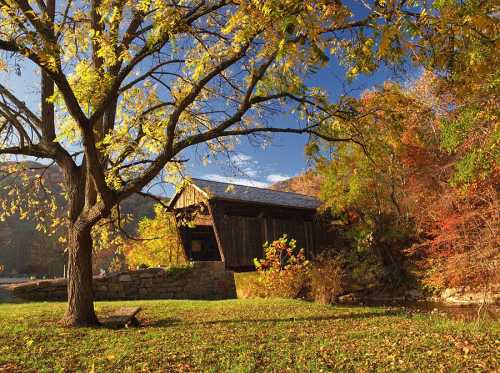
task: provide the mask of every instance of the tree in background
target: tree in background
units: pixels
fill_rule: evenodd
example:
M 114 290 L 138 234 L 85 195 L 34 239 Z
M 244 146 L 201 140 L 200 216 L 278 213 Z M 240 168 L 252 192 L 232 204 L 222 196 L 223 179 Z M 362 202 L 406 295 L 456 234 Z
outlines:
M 145 218 L 140 221 L 138 231 L 139 241 L 128 240 L 124 249 L 124 251 L 127 263 L 130 268 L 135 268 L 143 266 L 152 267 L 160 267 L 180 266 L 188 263 L 178 238 L 176 223 L 171 213 L 167 212 L 163 205 L 157 204 L 154 209 L 155 213 L 154 218 Z
M 31 3 L 25 0 L 3 0 L 0 10 L 0 66 L 13 80 L 24 67 L 41 69 L 40 101 L 28 105 L 4 84 L 0 84 L 0 152 L 9 163 L 2 166 L 3 174 L 22 173 L 27 186 L 30 175 L 23 160 L 36 158 L 60 168 L 63 174 L 62 183 L 66 204 L 51 203 L 48 210 L 35 190 L 13 191 L 3 214 L 14 212 L 17 201 L 39 212 L 36 218 L 52 226 L 66 225 L 68 253 L 68 307 L 62 323 L 68 325 L 90 325 L 98 323 L 93 307 L 92 284 L 92 232 L 102 220 L 113 215 L 118 220 L 120 203 L 135 193 L 146 194 L 146 188 L 162 173 L 168 181 L 179 174 L 185 149 L 197 146 L 203 148 L 205 157 L 234 145 L 234 137 L 262 133 L 284 132 L 320 136 L 337 141 L 351 141 L 351 137 L 336 137 L 320 125 L 352 115 L 349 105 L 329 103 L 324 91 L 304 85 L 304 79 L 328 61 L 327 52 L 335 57 L 331 60 L 347 67 L 349 77 L 374 71 L 382 61 L 399 62 L 407 48 L 403 42 L 417 36 L 411 25 L 422 16 L 411 11 L 417 4 L 404 1 L 366 3 L 364 7 L 346 2 L 288 0 L 242 1 L 213 0 L 165 1 L 48 0 Z M 297 128 L 271 127 L 268 120 L 273 114 L 292 109 L 298 112 L 303 124 Z M 49 213 L 63 206 L 65 219 L 57 222 Z M 43 182 L 35 182 L 37 192 L 43 192 Z M 37 180 L 44 176 L 40 170 Z
M 64 200 L 60 195 L 61 189 L 60 185 L 61 179 L 57 172 L 53 168 L 47 169 L 44 165 L 34 162 L 27 162 L 18 166 L 24 168 L 24 175 L 14 174 L 0 176 L 0 209 L 3 213 L 0 217 L 0 261 L 6 264 L 6 273 L 19 273 L 36 276 L 62 276 L 64 272 L 64 252 L 63 245 L 58 240 L 64 233 L 64 228 L 59 224 L 62 210 L 57 208 L 58 202 L 63 204 Z M 21 193 L 30 198 L 14 203 L 8 201 L 17 197 Z M 42 205 L 45 209 L 47 214 L 40 214 L 39 219 L 32 218 L 32 211 L 35 216 Z M 42 185 L 38 182 L 40 174 L 44 174 L 44 181 Z M 7 167 L 4 163 L 1 167 Z M 1 232 L 8 232 L 6 235 Z
M 500 220 L 498 210 L 499 157 L 498 98 L 498 18 L 493 2 L 468 1 L 463 3 L 438 2 L 434 5 L 443 17 L 422 16 L 421 30 L 425 30 L 420 50 L 415 50 L 415 55 L 430 71 L 425 72 L 409 88 L 389 82 L 380 88 L 366 93 L 352 105 L 359 114 L 356 120 L 348 124 L 339 122 L 339 130 L 348 128 L 360 146 L 351 143 L 335 145 L 330 157 L 318 156 L 319 148 L 311 145 L 311 154 L 316 155 L 318 171 L 325 179 L 321 194 L 329 207 L 351 224 L 350 232 L 362 246 L 377 251 L 386 268 L 391 269 L 391 263 L 401 266 L 402 253 L 407 250 L 424 269 L 424 282 L 437 289 L 449 286 L 471 285 L 484 288 L 498 282 Z

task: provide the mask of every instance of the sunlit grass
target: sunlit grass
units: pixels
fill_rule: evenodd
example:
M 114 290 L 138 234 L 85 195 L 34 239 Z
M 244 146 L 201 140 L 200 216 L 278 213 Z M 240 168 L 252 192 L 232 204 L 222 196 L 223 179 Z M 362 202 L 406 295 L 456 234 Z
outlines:
M 116 330 L 97 328 L 64 329 L 55 324 L 65 310 L 63 303 L 0 304 L 0 371 L 94 371 L 98 372 L 175 371 L 233 371 L 237 372 L 270 371 L 283 371 L 288 368 L 294 371 L 384 371 L 392 370 L 409 371 L 492 371 L 496 369 L 499 333 L 498 322 L 469 323 L 447 320 L 437 316 L 412 316 L 379 308 L 330 307 L 300 301 L 280 300 L 229 300 L 225 301 L 159 301 L 103 302 L 97 303 L 98 313 L 102 314 L 114 308 L 139 305 L 145 310 L 140 314 L 144 327 Z

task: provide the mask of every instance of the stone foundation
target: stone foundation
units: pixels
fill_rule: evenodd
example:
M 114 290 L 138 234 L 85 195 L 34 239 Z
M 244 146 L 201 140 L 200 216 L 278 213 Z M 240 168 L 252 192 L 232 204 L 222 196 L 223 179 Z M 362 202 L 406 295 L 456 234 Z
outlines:
M 123 300 L 146 299 L 201 299 L 210 300 L 236 298 L 236 290 L 233 272 L 226 270 L 223 262 L 193 262 L 192 268 L 171 270 L 156 268 L 110 274 L 103 277 L 94 277 L 93 283 L 95 300 Z M 42 280 L 10 285 L 6 288 L 12 297 L 27 300 L 47 301 L 52 300 L 67 300 L 67 294 L 66 287 L 67 279 L 56 279 L 54 280 Z

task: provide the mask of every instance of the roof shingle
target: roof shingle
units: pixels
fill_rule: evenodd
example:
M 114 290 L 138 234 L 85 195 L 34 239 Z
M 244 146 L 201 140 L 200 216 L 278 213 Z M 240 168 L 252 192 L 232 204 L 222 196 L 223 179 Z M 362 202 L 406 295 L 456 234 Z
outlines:
M 200 179 L 192 178 L 191 181 L 194 186 L 206 193 L 209 199 L 220 199 L 240 201 L 257 203 L 309 209 L 315 209 L 319 207 L 321 203 L 319 200 L 313 197 L 291 192 L 286 192 L 269 189 L 212 181 Z

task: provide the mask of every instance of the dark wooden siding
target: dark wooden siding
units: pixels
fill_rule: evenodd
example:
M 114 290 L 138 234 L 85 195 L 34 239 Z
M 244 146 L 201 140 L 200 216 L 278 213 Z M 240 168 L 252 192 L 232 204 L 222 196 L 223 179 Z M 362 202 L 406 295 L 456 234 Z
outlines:
M 193 222 L 196 226 L 204 226 L 213 225 L 216 240 L 222 259 L 228 268 L 253 268 L 253 259 L 263 257 L 263 245 L 266 241 L 271 242 L 286 234 L 297 241 L 297 247 L 306 249 L 307 254 L 314 254 L 314 249 L 323 239 L 316 236 L 324 234 L 315 222 L 315 210 L 307 209 L 286 207 L 219 199 L 207 199 L 205 195 L 192 186 L 187 186 L 174 202 L 174 207 L 181 211 L 199 210 Z M 190 243 L 190 231 L 181 227 L 178 232 L 187 255 Z
M 291 238 L 297 239 L 297 248 L 305 248 L 308 252 L 314 247 L 313 232 L 313 221 L 314 211 L 267 206 L 254 206 L 237 202 L 221 201 L 211 201 L 211 209 L 213 217 L 215 231 L 222 249 L 227 267 L 236 268 L 253 267 L 253 258 L 261 258 L 263 254 L 263 245 L 266 241 L 270 242 L 286 234 Z
M 222 217 L 222 225 L 220 231 L 221 242 L 227 267 L 242 267 L 251 266 L 253 262 L 253 258 L 262 257 L 261 221 L 258 217 L 229 216 L 227 215 Z

